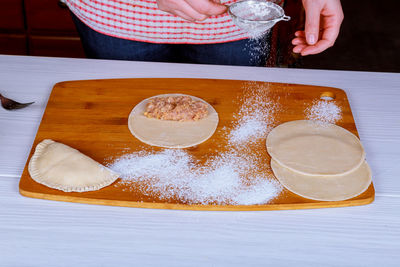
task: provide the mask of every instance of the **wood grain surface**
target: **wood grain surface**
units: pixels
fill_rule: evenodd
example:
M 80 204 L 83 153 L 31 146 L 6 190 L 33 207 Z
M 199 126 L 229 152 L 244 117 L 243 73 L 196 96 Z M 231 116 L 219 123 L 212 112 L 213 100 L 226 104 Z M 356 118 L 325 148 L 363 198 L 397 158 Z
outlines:
M 233 117 L 240 108 L 244 90 L 258 90 L 267 97 L 274 100 L 282 107 L 275 116 L 275 126 L 287 121 L 305 119 L 304 110 L 323 95 L 333 95 L 335 103 L 342 109 L 342 119 L 336 123 L 358 136 L 357 130 L 345 92 L 337 88 L 290 84 L 211 79 L 143 78 L 139 79 L 121 79 L 76 81 L 62 82 L 55 85 L 51 94 L 30 154 L 28 162 L 37 144 L 44 139 L 52 139 L 75 148 L 101 163 L 105 164 L 122 155 L 142 150 L 159 152 L 160 148 L 152 147 L 142 143 L 131 135 L 127 125 L 128 116 L 134 106 L 142 100 L 155 95 L 167 93 L 182 93 L 200 97 L 212 105 L 219 114 L 220 120 L 216 133 L 207 141 L 197 146 L 185 150 L 201 162 L 210 156 L 223 152 L 223 144 L 226 140 L 223 129 L 232 128 Z M 26 165 L 20 181 L 20 193 L 25 196 L 52 200 L 133 207 L 169 209 L 214 210 L 272 210 L 337 207 L 361 205 L 372 203 L 375 194 L 373 185 L 360 195 L 352 199 L 332 202 L 315 201 L 301 197 L 284 189 L 280 195 L 267 204 L 257 205 L 188 205 L 176 199 L 160 199 L 142 194 L 139 190 L 127 190 L 117 181 L 113 184 L 98 191 L 79 193 L 68 193 L 53 189 L 37 183 L 30 178 Z M 269 160 L 264 141 L 255 145 L 252 149 L 265 151 L 263 171 L 270 172 Z

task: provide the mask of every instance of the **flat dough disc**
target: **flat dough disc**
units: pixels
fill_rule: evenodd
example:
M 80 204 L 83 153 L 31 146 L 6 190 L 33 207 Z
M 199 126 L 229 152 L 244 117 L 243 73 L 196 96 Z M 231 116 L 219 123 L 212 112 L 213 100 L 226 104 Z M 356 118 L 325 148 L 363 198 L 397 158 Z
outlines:
M 129 116 L 128 122 L 128 126 L 132 134 L 141 141 L 150 145 L 169 148 L 184 148 L 197 145 L 209 139 L 214 133 L 217 127 L 219 120 L 218 114 L 212 106 L 203 100 L 194 96 L 190 96 L 192 99 L 201 101 L 207 104 L 208 108 L 208 116 L 198 121 L 186 121 L 182 122 L 176 121 L 161 120 L 153 118 L 147 118 L 144 114 L 148 101 L 155 97 L 182 96 L 186 96 L 183 94 L 162 94 L 144 100 L 134 107 Z
M 342 175 L 351 172 L 362 164 L 365 158 L 365 152 L 360 141 L 355 135 L 343 128 L 333 124 L 323 123 L 305 120 L 299 120 L 281 124 L 272 130 L 268 135 L 266 143 L 267 149 L 272 158 L 276 160 L 280 165 L 297 172 L 308 175 Z
M 368 164 L 364 161 L 362 165 L 349 174 L 332 176 L 309 176 L 300 174 L 282 166 L 272 158 L 271 163 L 272 169 L 275 175 L 282 185 L 292 192 L 303 197 L 315 200 L 326 201 L 339 201 L 349 199 L 358 196 L 368 188 L 371 182 L 371 172 Z
M 49 187 L 67 192 L 77 192 L 94 191 L 109 185 L 117 179 L 119 175 L 111 170 L 78 151 L 66 145 L 47 139 L 37 145 L 34 154 L 29 163 L 28 170 L 32 179 L 39 183 Z

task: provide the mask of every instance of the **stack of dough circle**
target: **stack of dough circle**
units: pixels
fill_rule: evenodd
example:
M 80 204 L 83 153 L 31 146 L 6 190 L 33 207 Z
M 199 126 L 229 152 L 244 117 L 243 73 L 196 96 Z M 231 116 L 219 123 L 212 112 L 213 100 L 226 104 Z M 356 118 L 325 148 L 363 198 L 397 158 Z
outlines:
M 350 132 L 336 125 L 305 120 L 286 122 L 278 126 L 269 133 L 266 144 L 268 152 L 271 156 L 271 166 L 274 173 L 278 180 L 289 190 L 301 196 L 315 200 L 330 201 L 338 201 L 348 199 L 357 196 L 366 190 L 371 182 L 371 173 L 368 165 L 365 160 L 365 152 L 359 139 Z
M 168 148 L 184 148 L 197 145 L 209 139 L 214 133 L 217 127 L 219 120 L 218 114 L 210 104 L 198 97 L 190 96 L 193 100 L 202 101 L 208 105 L 208 115 L 204 118 L 197 121 L 176 121 L 162 120 L 153 118 L 149 118 L 144 115 L 146 108 L 146 106 L 150 99 L 157 97 L 182 96 L 186 96 L 183 94 L 161 94 L 145 99 L 135 106 L 131 112 L 128 119 L 128 126 L 131 132 L 136 138 L 145 143 L 150 145 Z

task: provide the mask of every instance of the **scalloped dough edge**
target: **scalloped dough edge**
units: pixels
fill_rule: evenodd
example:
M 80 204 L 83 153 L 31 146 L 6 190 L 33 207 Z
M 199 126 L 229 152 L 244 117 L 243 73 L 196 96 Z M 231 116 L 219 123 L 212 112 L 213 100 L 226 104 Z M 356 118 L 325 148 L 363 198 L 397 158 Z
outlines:
M 30 160 L 28 167 L 28 171 L 32 179 L 37 182 L 51 188 L 60 190 L 66 192 L 80 192 L 93 191 L 98 190 L 111 184 L 119 178 L 120 174 L 119 174 L 106 167 L 90 158 L 79 151 L 64 144 L 56 142 L 50 139 L 45 139 L 36 146 L 35 151 L 33 155 Z M 59 144 L 67 147 L 71 149 L 71 153 L 75 152 L 83 155 L 92 161 L 96 162 L 100 167 L 105 169 L 109 174 L 109 178 L 97 184 L 89 186 L 68 186 L 61 184 L 51 183 L 45 180 L 37 165 L 37 162 L 43 155 L 49 147 L 49 146 L 56 144 Z

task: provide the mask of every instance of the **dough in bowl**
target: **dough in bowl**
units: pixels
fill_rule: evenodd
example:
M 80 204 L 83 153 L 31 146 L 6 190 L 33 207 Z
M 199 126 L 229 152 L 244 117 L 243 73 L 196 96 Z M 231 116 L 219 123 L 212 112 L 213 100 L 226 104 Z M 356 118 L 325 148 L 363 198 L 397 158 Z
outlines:
M 270 156 L 281 165 L 293 171 L 301 174 L 321 176 L 322 175 L 343 175 L 351 172 L 358 168 L 364 162 L 365 156 L 365 152 L 360 141 L 354 134 L 343 128 L 333 124 L 316 122 L 307 120 L 299 120 L 284 123 L 278 126 L 271 131 L 267 137 L 266 145 Z
M 194 100 L 202 101 L 207 104 L 208 114 L 206 117 L 196 121 L 180 121 L 164 120 L 153 118 L 149 118 L 144 115 L 147 103 L 153 98 L 158 97 L 158 98 L 163 97 L 188 96 L 183 94 L 164 94 L 148 98 L 142 101 L 134 107 L 129 116 L 128 122 L 128 126 L 131 132 L 136 138 L 145 143 L 150 145 L 169 148 L 184 148 L 197 145 L 209 139 L 214 133 L 217 127 L 219 120 L 218 114 L 212 106 L 203 100 L 193 96 L 189 96 Z
M 273 159 L 271 159 L 271 167 L 276 177 L 283 186 L 292 192 L 306 198 L 323 201 L 339 201 L 349 199 L 357 196 L 364 192 L 369 186 L 371 182 L 371 172 L 369 166 L 365 161 L 356 169 L 349 173 L 343 175 L 327 176 L 310 176 L 301 174 L 293 171 L 281 165 Z
M 67 192 L 77 192 L 94 191 L 109 185 L 115 181 L 120 176 L 108 168 L 104 166 L 75 149 L 61 143 L 56 142 L 47 138 L 37 145 L 34 154 L 31 159 L 28 166 L 28 170 L 32 179 L 39 183 L 49 187 Z

